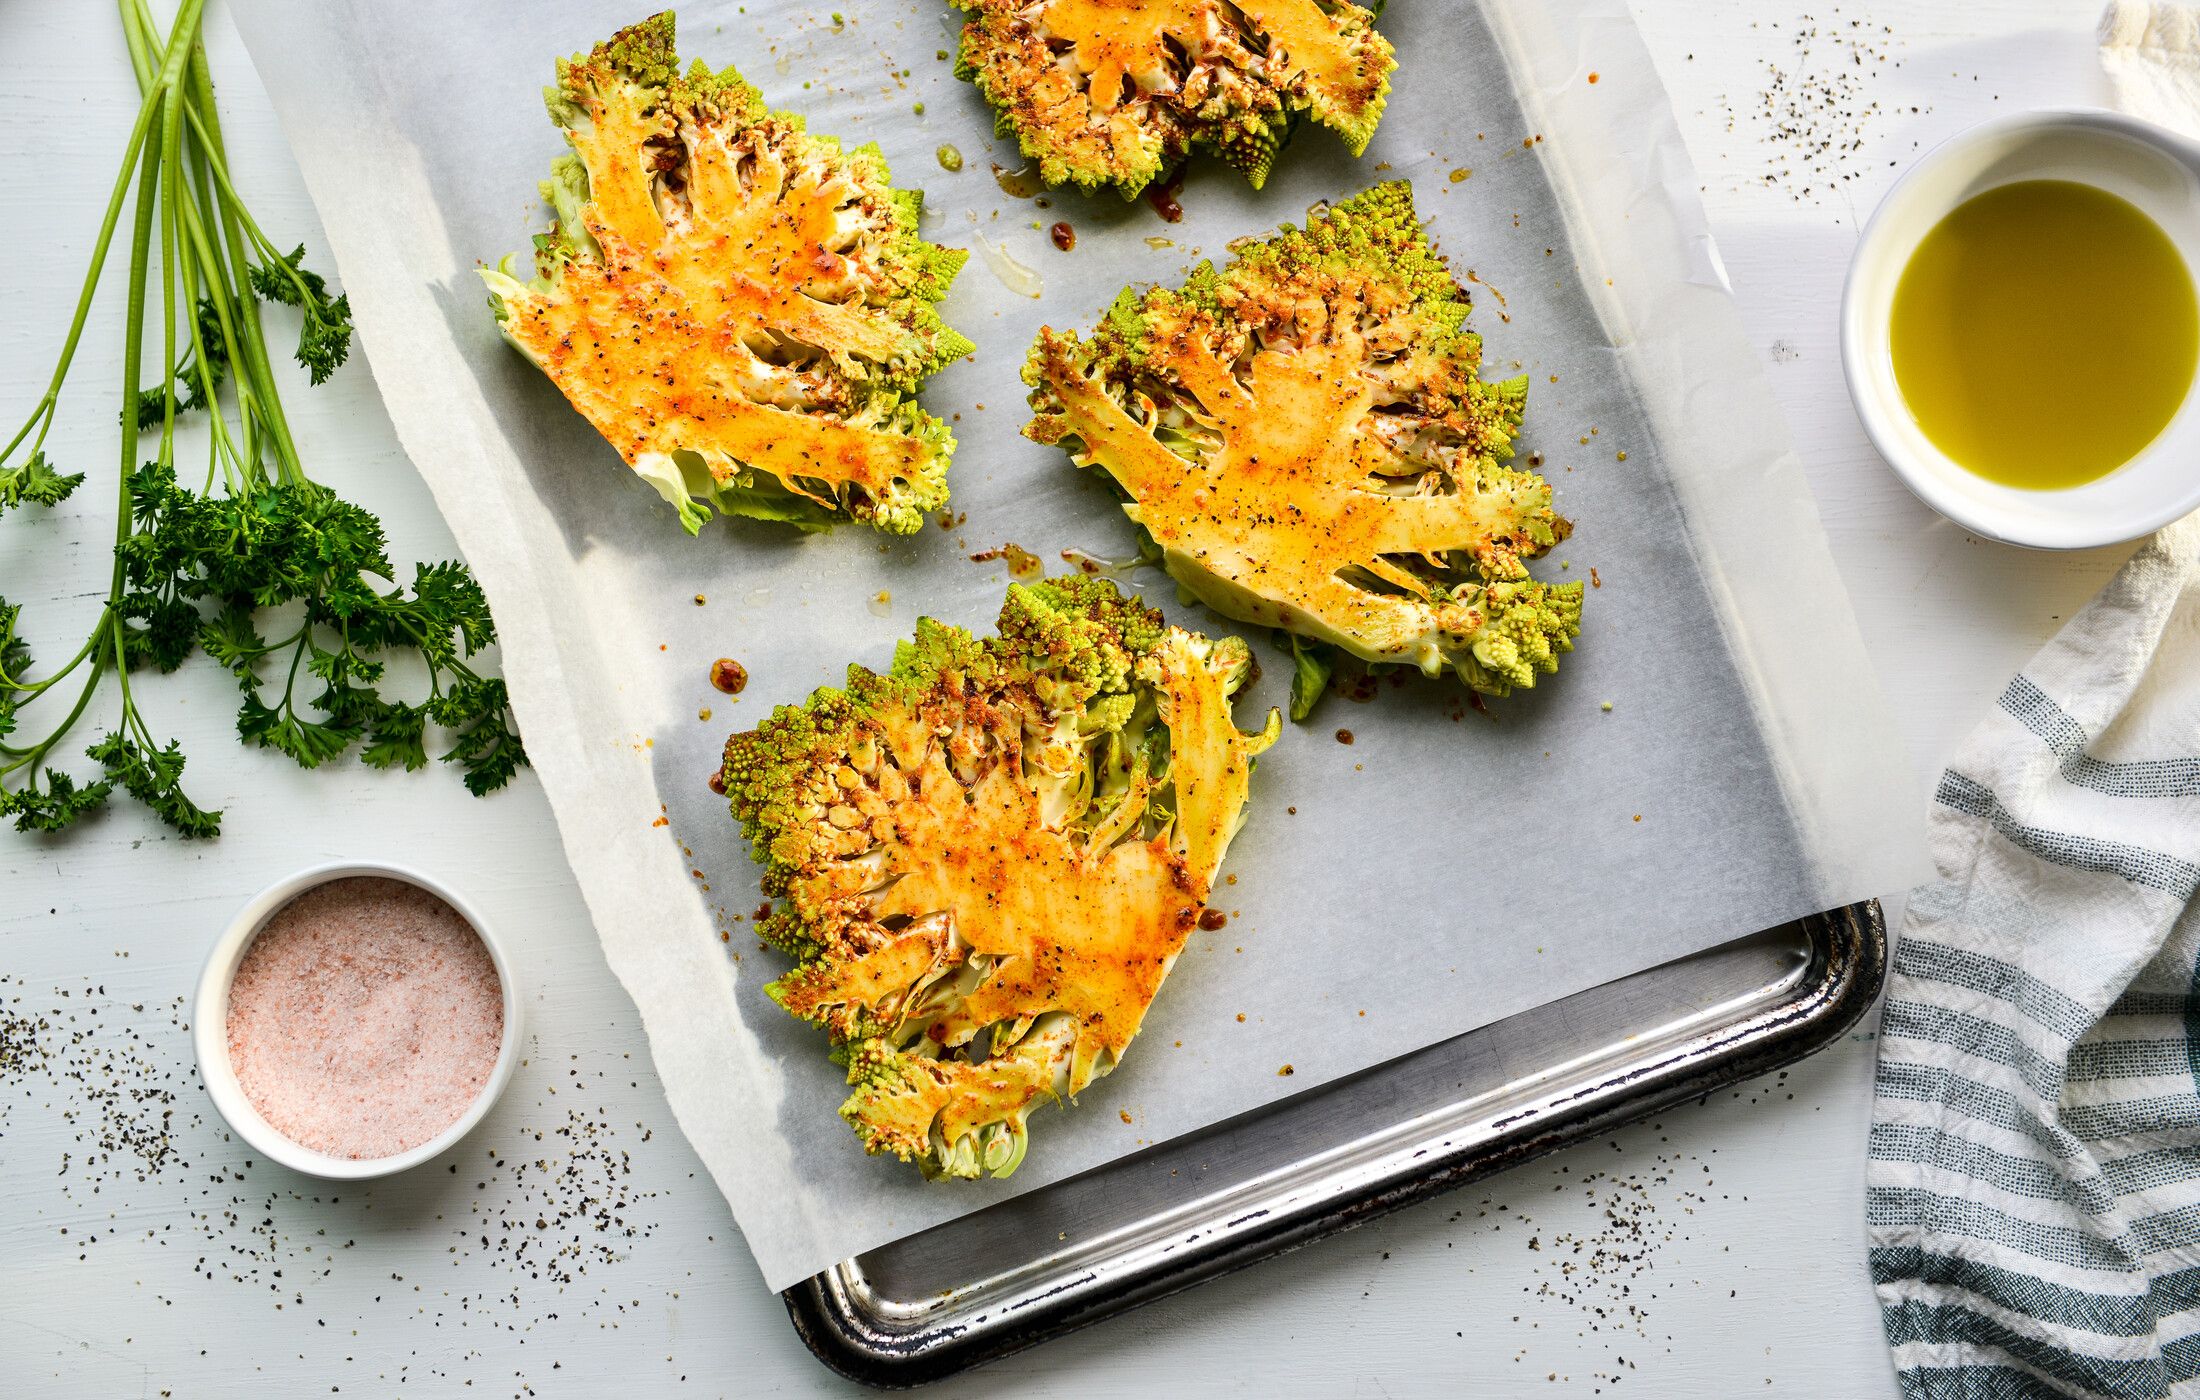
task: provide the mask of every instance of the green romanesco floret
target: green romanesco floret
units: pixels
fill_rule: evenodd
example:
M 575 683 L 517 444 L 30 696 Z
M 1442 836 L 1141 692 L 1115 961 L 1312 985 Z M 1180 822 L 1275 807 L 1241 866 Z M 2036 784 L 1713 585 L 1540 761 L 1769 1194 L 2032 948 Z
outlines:
M 759 930 L 798 964 L 766 989 L 786 1011 L 825 1029 L 853 1088 L 841 1110 L 869 1151 L 896 1155 L 939 1177 L 1006 1176 L 1024 1158 L 1027 1114 L 1042 1101 L 1072 1097 L 1117 1063 L 1193 927 L 1245 809 L 1253 757 L 1278 735 L 1278 716 L 1256 735 L 1238 731 L 1230 707 L 1251 666 L 1242 641 L 1209 639 L 1175 627 L 1104 579 L 1075 576 L 1010 588 L 993 637 L 924 619 L 884 675 L 852 666 L 844 689 L 825 689 L 728 741 L 721 777 L 778 908 Z
M 975 347 L 941 321 L 935 308 L 967 255 L 928 243 L 918 232 L 922 195 L 894 189 L 876 145 L 852 150 L 806 131 L 798 115 L 770 111 L 759 92 L 732 69 L 678 68 L 669 11 L 629 27 L 587 53 L 560 61 L 545 106 L 573 149 L 557 158 L 540 189 L 555 221 L 535 242 L 535 277 L 522 281 L 511 259 L 482 272 L 501 331 L 675 509 L 691 534 L 715 511 L 817 528 L 851 517 L 890 533 L 911 534 L 945 502 L 953 440 L 946 425 L 913 401 L 922 380 Z
M 1337 132 L 1355 156 L 1364 151 L 1381 116 L 1395 59 L 1391 44 L 1374 28 L 1374 13 L 1346 0 L 1160 0 L 1132 5 L 1115 0 L 953 0 L 972 17 L 965 27 L 955 72 L 973 81 L 994 109 L 1000 135 L 1013 136 L 1049 184 L 1073 183 L 1088 190 L 1108 185 L 1131 197 L 1197 150 L 1220 156 L 1260 188 L 1293 128 L 1307 116 Z
M 1470 302 L 1426 239 L 1404 182 L 1379 185 L 1267 240 L 1242 244 L 1228 267 L 1200 266 L 1181 289 L 1126 290 L 1088 339 L 1044 328 L 1024 370 L 1035 415 L 1026 435 L 1063 446 L 1079 466 L 1100 466 L 1126 497 L 1125 512 L 1152 542 L 1181 588 L 1228 617 L 1297 634 L 1293 714 L 1303 717 L 1330 671 L 1323 647 L 1340 648 L 1370 663 L 1411 665 L 1431 675 L 1449 669 L 1474 690 L 1502 696 L 1553 671 L 1579 631 L 1582 585 L 1533 582 L 1526 565 L 1571 533 L 1543 476 L 1507 466 L 1525 406 L 1526 376 L 1483 382 L 1479 338 L 1464 328 Z
M 1538 675 L 1556 672 L 1559 653 L 1570 649 L 1570 639 L 1579 633 L 1583 595 L 1580 583 L 1555 585 L 1532 579 L 1495 581 L 1482 587 L 1475 605 L 1481 620 L 1469 636 L 1465 653 L 1453 659 L 1462 677 L 1476 691 L 1502 696 L 1515 687 L 1533 687 Z

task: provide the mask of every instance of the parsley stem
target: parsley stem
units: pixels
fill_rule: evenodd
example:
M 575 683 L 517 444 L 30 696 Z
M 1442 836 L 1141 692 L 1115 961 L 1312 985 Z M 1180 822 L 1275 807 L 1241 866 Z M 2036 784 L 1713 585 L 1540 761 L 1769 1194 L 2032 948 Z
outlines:
M 258 472 L 257 427 L 264 425 L 277 450 L 281 470 L 287 478 L 297 472 L 297 456 L 268 371 L 256 302 L 238 294 L 214 238 L 220 223 L 230 261 L 241 269 L 244 263 L 240 244 L 229 232 L 227 219 L 191 195 L 182 173 L 184 150 L 181 125 L 188 114 L 193 128 L 203 134 L 200 150 L 211 167 L 220 163 L 205 145 L 218 138 L 218 117 L 213 119 L 212 138 L 203 137 L 209 127 L 196 119 L 195 100 L 202 97 L 211 113 L 212 95 L 201 48 L 195 39 L 182 45 L 181 56 L 163 49 L 163 77 L 172 68 L 194 83 L 178 82 L 169 92 L 163 125 L 173 134 L 165 167 L 164 198 L 172 200 L 184 234 L 183 246 L 197 261 L 208 288 L 219 290 L 209 296 L 224 343 L 229 347 L 243 441 L 242 450 L 230 450 L 241 476 L 231 479 L 249 491 Z M 126 28 L 140 31 L 140 43 L 153 33 L 151 17 L 141 0 L 121 0 Z M 215 429 L 226 439 L 226 425 Z M 139 67 L 142 83 L 148 68 Z
M 189 87 L 185 109 L 194 117 L 207 163 L 223 193 L 217 207 L 231 267 L 240 279 L 249 263 L 241 226 L 252 224 L 241 198 L 227 180 L 225 144 L 202 45 L 192 44 L 187 71 Z M 286 479 L 302 484 L 306 478 L 270 369 L 256 297 L 240 295 L 230 298 L 238 304 L 244 333 L 244 356 Z M 268 260 L 288 268 L 288 264 L 263 237 L 261 241 Z M 313 315 L 311 297 L 303 299 L 307 316 Z M 294 270 L 285 271 L 297 282 Z
M 135 423 L 139 396 L 145 305 L 145 280 L 161 161 L 161 144 L 156 137 L 143 142 L 141 174 L 134 206 L 129 276 L 126 286 L 126 311 L 123 362 L 122 423 L 117 491 L 116 551 L 108 604 L 110 611 L 119 604 L 124 588 L 124 560 L 121 550 L 131 534 L 132 515 L 129 483 L 136 464 L 137 439 L 128 426 Z M 201 0 L 185 0 L 187 10 Z M 164 88 L 156 88 L 150 96 L 158 97 Z M 113 660 L 120 661 L 119 649 Z
M 234 300 L 234 292 L 226 267 L 217 267 L 211 294 L 201 288 L 196 269 L 186 261 L 185 314 L 191 337 L 194 375 L 198 385 L 197 396 L 207 409 L 211 431 L 206 491 L 211 491 L 217 467 L 231 490 L 245 490 L 246 458 L 229 432 L 227 418 L 218 405 L 216 376 L 209 366 L 207 347 L 196 310 L 203 298 L 219 304 Z M 205 216 L 212 206 L 203 150 L 195 147 L 188 152 L 192 180 L 189 196 Z
M 284 261 L 280 251 L 258 226 L 230 182 L 225 163 L 210 159 L 209 166 L 226 202 L 235 210 L 244 233 L 271 266 L 283 274 L 301 294 L 310 294 L 311 290 L 297 270 Z M 213 144 L 217 138 L 209 136 L 195 104 L 187 110 L 187 119 L 204 147 Z M 190 76 L 196 78 L 200 71 L 195 65 Z
M 141 3 L 133 8 L 122 8 L 118 3 L 124 36 L 131 63 L 142 90 L 149 90 L 156 78 L 156 68 L 151 55 L 158 42 L 157 33 L 149 13 Z
M 140 152 L 160 104 L 150 92 L 142 103 L 104 215 L 72 321 L 48 387 L 22 428 L 0 450 L 0 460 L 8 457 L 35 425 L 39 428 L 39 440 L 41 444 L 88 317 L 126 193 L 130 187 Z
M 135 706 L 130 689 L 130 668 L 125 664 L 119 664 L 114 668 L 121 697 L 121 725 L 125 730 L 134 728 L 149 748 L 157 748 Z M 123 623 L 119 613 L 110 612 L 108 618 L 111 629 L 112 645 L 117 656 L 122 655 L 124 646 Z
M 199 212 L 183 184 L 180 145 L 182 100 L 180 94 L 174 99 L 175 117 L 168 125 L 175 132 L 175 144 L 165 152 L 163 198 L 168 201 L 183 232 L 182 247 L 195 257 L 209 285 L 222 281 L 219 256 Z M 251 313 L 249 300 L 227 296 L 211 297 L 223 340 L 231 347 L 233 368 L 243 359 L 237 350 L 249 342 Z M 238 382 L 240 417 L 254 411 L 265 417 L 264 404 L 246 395 L 242 379 Z M 249 454 L 244 463 L 249 475 L 251 462 Z
M 26 767 L 35 770 L 37 765 L 54 746 L 64 738 L 89 705 L 101 678 L 101 671 L 96 666 L 87 676 L 72 709 L 55 729 L 30 750 L 10 750 L 24 756 L 0 767 L 0 777 Z
M 0 671 L 0 687 L 26 699 L 42 693 L 65 678 L 93 654 L 95 644 L 102 638 L 105 618 L 104 612 L 99 624 L 94 627 L 76 653 L 67 663 L 38 682 L 20 682 Z
M 69 733 L 89 705 L 107 669 L 124 670 L 125 660 L 119 607 L 125 587 L 123 548 L 132 532 L 130 481 L 137 451 L 136 435 L 129 427 L 137 421 L 144 330 L 146 286 L 163 144 L 152 125 L 153 115 L 167 112 L 184 68 L 180 56 L 163 66 L 144 100 L 111 196 L 84 286 L 51 383 L 30 422 L 49 422 L 81 334 L 119 218 L 123 196 L 132 186 L 132 165 L 136 166 L 123 361 L 122 424 L 116 530 L 116 551 L 107 602 L 83 647 L 67 665 L 41 682 L 9 685 L 12 705 L 43 692 L 89 658 L 91 662 L 72 710 L 41 740 L 27 749 L 7 747 L 17 757 L 0 767 L 0 776 L 26 768 L 33 769 Z M 175 22 L 177 34 L 195 31 L 204 0 L 183 0 Z M 28 422 L 4 450 L 11 452 L 31 426 Z M 126 683 L 123 688 L 125 724 L 132 715 Z M 168 125 L 180 127 L 180 117 L 171 116 Z
M 20 610 L 0 599 L 0 814 L 22 831 L 59 831 L 98 810 L 120 789 L 185 837 L 217 835 L 222 814 L 197 807 L 183 791 L 181 745 L 157 743 L 132 681 L 138 666 L 172 671 L 196 650 L 218 659 L 243 685 L 238 737 L 312 768 L 364 741 L 358 756 L 373 767 L 424 766 L 426 725 L 441 727 L 468 789 L 480 795 L 505 784 L 526 762 L 502 680 L 484 679 L 457 656 L 495 642 L 495 626 L 479 587 L 461 563 L 420 564 L 410 591 L 395 578 L 380 520 L 308 478 L 277 385 L 260 303 L 283 302 L 303 315 L 295 357 L 318 384 L 347 358 L 352 332 L 348 300 L 266 236 L 232 182 L 200 31 L 206 0 L 178 0 L 168 27 L 157 26 L 147 0 L 115 0 L 141 103 L 52 380 L 0 454 L 2 460 L 30 441 L 30 459 L 1 473 L 6 507 L 56 504 L 85 479 L 44 461 L 43 447 L 121 222 L 125 195 L 131 197 L 112 571 L 100 615 L 68 662 L 41 678 L 18 628 Z M 104 770 L 86 781 L 49 764 L 113 671 L 120 714 L 84 753 Z M 177 479 L 178 419 L 195 408 L 209 417 L 204 486 L 196 493 Z M 382 691 L 386 654 L 411 651 L 427 666 L 428 698 L 414 704 Z M 28 704 L 76 685 L 69 711 L 36 742 L 6 743 Z M 293 604 L 301 611 L 294 630 L 272 644 L 258 637 L 256 615 Z M 277 707 L 267 705 L 258 669 L 283 649 L 291 652 Z M 157 380 L 144 367 L 151 313 L 160 315 Z M 158 238 L 158 313 L 152 308 L 153 238 Z M 296 690 L 308 673 L 326 684 L 308 699 Z
M 162 383 L 172 385 L 178 367 L 176 333 L 177 279 L 181 230 L 175 207 L 172 180 L 163 178 L 160 188 Z M 173 392 L 162 393 L 162 414 L 158 460 L 165 464 L 173 464 L 177 401 Z M 163 125 L 163 168 L 173 169 L 176 163 L 174 146 L 181 134 L 172 118 Z M 132 438 L 131 421 L 126 418 L 123 435 L 127 443 Z M 172 101 L 165 106 L 172 112 L 174 105 Z

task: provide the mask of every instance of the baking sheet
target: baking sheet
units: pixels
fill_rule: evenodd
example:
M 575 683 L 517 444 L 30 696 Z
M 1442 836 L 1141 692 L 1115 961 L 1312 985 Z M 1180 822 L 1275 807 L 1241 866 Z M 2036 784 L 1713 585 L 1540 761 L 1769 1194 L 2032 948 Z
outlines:
M 1786 437 L 1725 288 L 1666 100 L 1621 0 L 1490 0 L 1481 6 L 1394 4 L 1382 22 L 1404 57 L 1380 132 L 1359 162 L 1310 127 L 1258 194 L 1221 168 L 1195 168 L 1174 226 L 1143 205 L 1056 192 L 1045 209 L 1001 189 L 987 166 L 1019 164 L 974 92 L 949 74 L 956 21 L 939 0 L 842 0 L 841 19 L 788 4 L 684 6 L 681 50 L 743 73 L 822 131 L 882 144 L 901 181 L 926 190 L 931 238 L 975 249 L 942 312 L 985 348 L 932 380 L 924 401 L 956 422 L 955 527 L 893 542 L 856 527 L 809 538 L 742 521 L 685 538 L 669 510 L 497 335 L 472 268 L 519 247 L 545 222 L 533 188 L 562 144 L 538 100 L 553 61 L 641 13 L 573 0 L 447 6 L 412 0 L 233 1 L 313 192 L 391 417 L 496 607 L 515 705 L 610 964 L 638 1003 L 672 1108 L 729 1200 L 770 1287 L 780 1288 L 850 1254 L 1414 1048 L 1740 934 L 1906 885 L 1919 875 L 1915 792 Z M 1022 354 L 1040 323 L 1086 327 L 1125 282 L 1179 279 L 1193 261 L 1381 178 L 1412 178 L 1438 246 L 1474 276 L 1488 373 L 1531 373 L 1526 436 L 1578 532 L 1538 573 L 1595 577 L 1579 645 L 1551 682 L 1475 713 L 1454 685 L 1414 681 L 1360 705 L 1335 696 L 1260 761 L 1251 816 L 1216 898 L 1232 922 L 1188 947 L 1123 1065 L 1069 1112 L 1035 1115 L 1032 1154 L 1011 1182 L 930 1185 L 899 1164 L 865 1158 L 832 1110 L 845 1092 L 816 1032 L 782 1015 L 760 989 L 784 964 L 748 936 L 756 883 L 737 832 L 705 784 L 725 735 L 862 662 L 882 667 L 919 612 L 983 630 L 998 610 L 1006 566 L 968 558 L 1011 541 L 1041 556 L 1131 554 L 1131 535 L 1101 479 L 1022 439 Z M 1128 580 L 1187 626 L 1230 629 L 1145 570 Z M 1260 638 L 1266 673 L 1240 717 L 1283 700 L 1289 664 Z M 737 657 L 754 679 L 736 703 L 709 687 L 711 660 Z M 1041 274 L 1037 299 L 992 271 L 981 240 Z M 1057 252 L 1043 229 L 1060 218 L 1077 228 L 1076 250 Z M 943 142 L 966 156 L 952 175 L 933 156 Z

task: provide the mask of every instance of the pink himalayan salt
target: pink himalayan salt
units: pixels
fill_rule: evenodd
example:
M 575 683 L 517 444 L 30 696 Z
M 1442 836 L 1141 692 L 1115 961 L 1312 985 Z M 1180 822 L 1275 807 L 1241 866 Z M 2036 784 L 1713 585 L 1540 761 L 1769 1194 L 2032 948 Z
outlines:
M 325 883 L 301 894 L 272 915 L 247 950 L 232 983 L 226 1027 L 230 1060 L 248 1100 L 279 1133 L 304 1146 L 339 1158 L 370 1159 L 392 1156 L 432 1139 L 463 1115 L 489 1080 L 504 1035 L 501 984 L 489 952 L 469 923 L 443 900 L 409 883 L 381 877 L 351 877 Z

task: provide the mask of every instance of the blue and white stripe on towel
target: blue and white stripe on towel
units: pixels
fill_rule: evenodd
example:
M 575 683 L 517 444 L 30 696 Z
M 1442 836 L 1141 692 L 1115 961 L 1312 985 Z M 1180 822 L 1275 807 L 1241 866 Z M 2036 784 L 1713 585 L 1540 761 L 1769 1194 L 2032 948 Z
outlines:
M 1998 1400 L 2029 1396 L 2200 1397 L 2200 981 L 2200 654 L 2200 528 L 2188 523 L 2162 534 L 2017 677 L 1941 779 L 1928 832 L 1939 878 L 1911 895 L 1883 1009 L 1867 1185 L 1870 1269 L 1903 1394 L 1916 1400 Z

